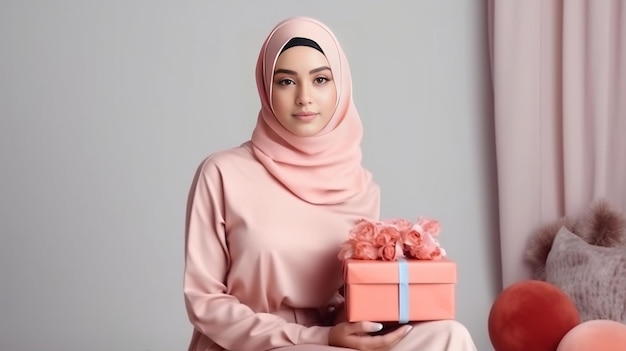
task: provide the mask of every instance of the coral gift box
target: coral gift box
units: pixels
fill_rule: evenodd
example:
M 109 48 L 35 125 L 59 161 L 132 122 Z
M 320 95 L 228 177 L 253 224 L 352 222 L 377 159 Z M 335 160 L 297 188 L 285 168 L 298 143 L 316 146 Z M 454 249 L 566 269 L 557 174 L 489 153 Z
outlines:
M 396 261 L 346 259 L 344 263 L 344 269 L 346 312 L 348 321 L 401 322 L 455 319 L 455 311 L 456 263 L 448 259 L 434 260 L 401 259 Z

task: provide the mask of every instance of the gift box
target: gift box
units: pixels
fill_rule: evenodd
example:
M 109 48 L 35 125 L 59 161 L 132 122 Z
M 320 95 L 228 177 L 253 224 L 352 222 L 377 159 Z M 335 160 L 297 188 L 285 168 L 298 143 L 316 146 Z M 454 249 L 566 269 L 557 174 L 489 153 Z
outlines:
M 454 319 L 455 313 L 456 263 L 448 259 L 432 260 L 403 259 L 393 261 L 346 259 L 344 263 L 345 297 L 346 301 L 346 313 L 348 321 L 400 322 Z

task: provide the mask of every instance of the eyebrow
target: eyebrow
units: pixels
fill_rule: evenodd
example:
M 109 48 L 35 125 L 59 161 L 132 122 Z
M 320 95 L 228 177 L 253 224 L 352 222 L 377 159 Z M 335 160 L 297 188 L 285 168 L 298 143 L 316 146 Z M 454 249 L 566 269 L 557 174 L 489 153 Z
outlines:
M 294 75 L 298 75 L 296 74 L 298 73 L 292 70 L 284 69 L 277 69 L 276 71 L 275 69 L 274 75 L 282 73 Z M 323 66 L 311 70 L 310 69 L 309 74 L 313 74 L 326 70 L 333 71 L 327 66 Z

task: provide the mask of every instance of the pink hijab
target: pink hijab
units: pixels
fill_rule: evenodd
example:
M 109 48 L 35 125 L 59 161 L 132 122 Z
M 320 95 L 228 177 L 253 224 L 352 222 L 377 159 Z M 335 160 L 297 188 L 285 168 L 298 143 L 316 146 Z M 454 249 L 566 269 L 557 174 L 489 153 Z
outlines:
M 262 107 L 251 139 L 254 153 L 258 159 L 272 175 L 294 194 L 303 200 L 315 204 L 336 204 L 344 202 L 372 185 L 372 176 L 361 164 L 362 157 L 360 145 L 363 131 L 359 116 L 352 99 L 351 75 L 346 57 L 336 38 L 329 28 L 315 19 L 303 17 L 295 17 L 283 21 L 274 28 L 265 41 L 259 55 L 256 68 L 256 80 Z M 286 130 L 275 117 L 271 104 L 272 82 L 274 67 L 283 46 L 293 37 L 303 37 L 315 41 L 322 49 L 330 65 L 337 90 L 337 102 L 334 114 L 327 125 L 316 135 L 309 137 L 299 137 Z

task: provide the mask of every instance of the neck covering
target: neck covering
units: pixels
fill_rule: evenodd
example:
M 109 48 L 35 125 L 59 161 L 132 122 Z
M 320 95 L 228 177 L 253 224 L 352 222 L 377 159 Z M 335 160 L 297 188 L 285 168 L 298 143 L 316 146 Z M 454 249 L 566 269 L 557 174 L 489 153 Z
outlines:
M 269 173 L 295 195 L 305 201 L 315 204 L 338 204 L 346 201 L 371 186 L 373 182 L 371 174 L 361 166 L 362 156 L 360 145 L 363 133 L 362 125 L 352 98 L 351 77 L 347 59 L 335 36 L 328 27 L 315 19 L 304 17 L 294 17 L 280 22 L 271 32 L 263 44 L 256 64 L 256 81 L 261 103 L 261 107 L 251 141 L 253 152 Z M 310 39 L 319 44 L 329 63 L 337 93 L 337 99 L 335 112 L 325 127 L 315 135 L 307 137 L 296 136 L 282 126 L 275 116 L 271 102 L 273 73 L 277 59 L 283 47 L 295 36 Z

